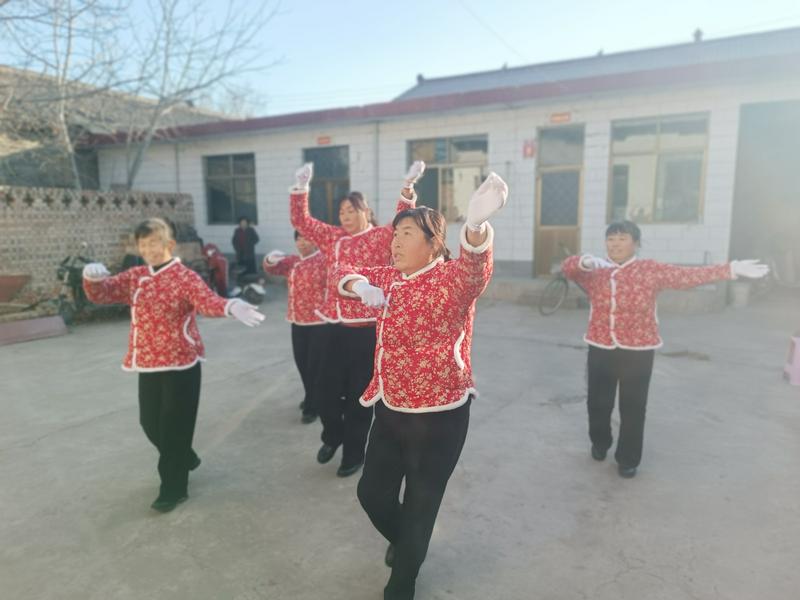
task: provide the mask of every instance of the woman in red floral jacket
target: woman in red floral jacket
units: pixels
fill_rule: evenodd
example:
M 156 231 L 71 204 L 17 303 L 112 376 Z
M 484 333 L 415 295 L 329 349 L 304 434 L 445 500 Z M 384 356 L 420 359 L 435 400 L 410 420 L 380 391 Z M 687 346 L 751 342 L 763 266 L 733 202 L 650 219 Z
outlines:
M 683 267 L 637 258 L 636 253 L 642 237 L 638 226 L 629 220 L 610 224 L 606 232 L 607 260 L 587 255 L 570 257 L 561 265 L 564 275 L 580 284 L 590 297 L 591 309 L 588 330 L 584 340 L 589 344 L 588 363 L 588 393 L 587 404 L 592 458 L 603 461 L 613 442 L 610 421 L 618 386 L 619 390 L 620 429 L 615 456 L 619 474 L 626 478 L 634 477 L 641 458 L 646 407 L 655 349 L 661 347 L 656 310 L 656 296 L 662 289 L 686 289 L 716 281 L 740 277 L 760 277 L 766 274 L 768 268 L 752 260 L 737 261 L 727 264 L 696 267 Z
M 358 498 L 376 528 L 390 543 L 385 559 L 393 571 L 384 592 L 384 599 L 413 599 L 416 578 L 425 556 L 444 491 L 462 450 L 468 428 L 470 403 L 477 393 L 472 376 L 470 357 L 475 301 L 491 280 L 493 231 L 487 219 L 504 205 L 509 191 L 502 179 L 493 172 L 472 197 L 462 233 L 460 258 L 451 261 L 445 242 L 446 225 L 443 215 L 426 207 L 405 210 L 394 217 L 392 247 L 394 266 L 369 268 L 340 267 L 337 273 L 339 291 L 342 295 L 360 298 L 366 306 L 381 308 L 377 324 L 378 339 L 372 380 L 360 400 L 365 407 L 375 405 L 375 421 L 370 434 L 363 474 L 358 486 Z M 406 484 L 402 503 L 398 500 L 403 478 Z
M 326 285 L 325 298 L 317 313 L 332 326 L 324 330 L 327 339 L 322 342 L 325 357 L 320 368 L 318 381 L 320 393 L 316 396 L 323 426 L 322 445 L 317 454 L 318 463 L 324 464 L 331 460 L 338 446 L 343 445 L 342 460 L 336 475 L 346 477 L 357 472 L 363 464 L 364 449 L 372 418 L 372 409 L 360 405 L 358 399 L 371 378 L 375 344 L 375 322 L 378 311 L 357 301 L 339 296 L 335 282 L 329 278 Z M 296 172 L 296 184 L 291 190 L 291 221 L 294 228 L 318 247 L 327 260 L 329 275 L 341 264 L 369 267 L 390 264 L 391 226 L 376 227 L 371 224 L 371 212 L 363 196 L 356 191 L 341 199 L 339 206 L 340 227 L 330 225 L 313 218 L 308 210 L 308 191 L 313 167 L 309 162 Z M 418 161 L 411 167 L 398 203 L 398 211 L 413 207 L 416 199 L 412 186 L 424 170 L 424 163 Z
M 327 270 L 325 257 L 311 242 L 295 231 L 294 236 L 299 255 L 286 255 L 278 250 L 273 250 L 263 260 L 263 271 L 269 274 L 288 277 L 288 305 L 287 320 L 291 325 L 291 336 L 294 359 L 304 388 L 304 398 L 300 406 L 303 413 L 302 423 L 310 423 L 317 419 L 316 382 L 324 350 L 321 346 L 321 341 L 328 338 L 322 334 L 325 328 L 330 326 L 315 312 L 321 305 L 324 298 Z
M 232 316 L 248 326 L 255 326 L 264 318 L 254 307 L 238 299 L 228 300 L 213 293 L 199 276 L 171 255 L 176 246 L 170 226 L 162 219 L 147 219 L 136 228 L 134 233 L 138 250 L 147 265 L 133 267 L 113 277 L 101 263 L 91 263 L 84 268 L 83 285 L 88 298 L 96 304 L 123 303 L 131 306 L 131 321 L 128 350 L 122 366 L 123 370 L 139 373 L 139 393 L 140 423 L 146 435 L 159 451 L 158 471 L 161 479 L 160 493 L 151 507 L 161 512 L 168 512 L 187 499 L 188 472 L 198 467 L 201 461 L 191 447 L 196 420 L 201 378 L 200 362 L 204 361 L 204 349 L 195 318 L 196 312 L 211 317 Z

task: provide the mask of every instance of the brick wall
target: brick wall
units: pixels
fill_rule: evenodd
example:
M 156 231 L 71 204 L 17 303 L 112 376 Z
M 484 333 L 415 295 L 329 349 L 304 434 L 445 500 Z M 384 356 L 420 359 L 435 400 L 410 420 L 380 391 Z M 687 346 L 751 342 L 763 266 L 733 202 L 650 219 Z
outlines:
M 194 208 L 191 196 L 184 194 L 146 193 L 142 192 L 104 193 L 90 191 L 78 192 L 55 188 L 28 188 L 0 186 L 0 274 L 23 273 L 31 275 L 32 279 L 23 292 L 24 297 L 53 294 L 60 286 L 55 274 L 58 265 L 63 258 L 80 250 L 82 242 L 88 242 L 93 252 L 91 256 L 111 267 L 121 263 L 130 241 L 133 228 L 141 221 L 149 217 L 165 217 L 176 223 L 194 225 Z

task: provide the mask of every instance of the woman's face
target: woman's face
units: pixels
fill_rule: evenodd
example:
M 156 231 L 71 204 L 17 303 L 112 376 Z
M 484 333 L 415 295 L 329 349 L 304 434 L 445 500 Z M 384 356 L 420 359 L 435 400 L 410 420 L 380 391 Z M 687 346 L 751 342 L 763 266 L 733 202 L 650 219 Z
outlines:
M 633 237 L 627 233 L 612 233 L 606 237 L 606 244 L 608 257 L 617 264 L 623 264 L 635 255 L 638 248 L 638 243 L 634 241 Z
M 339 209 L 339 218 L 342 228 L 350 235 L 363 231 L 367 228 L 369 224 L 367 212 L 354 207 L 350 200 L 345 200 L 341 202 Z
M 137 239 L 137 248 L 141 256 L 148 265 L 153 266 L 157 266 L 167 262 L 172 259 L 172 253 L 177 243 L 172 240 L 165 240 L 159 233 L 154 233 L 148 236 Z
M 391 249 L 394 266 L 404 274 L 409 275 L 421 269 L 434 260 L 434 252 L 433 245 L 426 237 L 423 231 L 412 218 L 403 218 L 394 229 Z
M 303 257 L 308 256 L 317 250 L 316 246 L 311 241 L 306 238 L 302 236 L 298 236 L 295 242 L 297 248 L 299 253 Z

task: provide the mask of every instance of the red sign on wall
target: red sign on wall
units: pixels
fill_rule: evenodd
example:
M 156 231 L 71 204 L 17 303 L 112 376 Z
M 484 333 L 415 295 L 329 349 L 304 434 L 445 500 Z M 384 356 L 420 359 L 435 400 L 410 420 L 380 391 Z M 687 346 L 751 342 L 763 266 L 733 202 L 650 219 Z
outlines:
M 555 113 L 551 114 L 549 119 L 551 124 L 560 124 L 567 123 L 571 121 L 571 112 L 561 112 L 559 113 Z
M 523 158 L 527 159 L 534 158 L 536 154 L 536 139 L 528 139 L 524 140 L 523 147 Z
M 329 136 L 319 136 L 317 139 L 317 145 L 329 145 L 331 142 L 331 137 Z

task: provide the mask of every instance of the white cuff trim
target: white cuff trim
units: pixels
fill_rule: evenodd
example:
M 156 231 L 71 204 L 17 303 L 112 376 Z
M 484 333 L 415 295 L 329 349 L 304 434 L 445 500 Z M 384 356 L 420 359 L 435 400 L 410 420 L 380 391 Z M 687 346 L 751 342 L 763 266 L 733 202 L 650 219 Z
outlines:
M 487 222 L 485 223 L 487 235 L 486 239 L 479 247 L 472 246 L 468 241 L 466 236 L 467 234 L 467 226 L 466 224 L 462 227 L 460 235 L 460 241 L 463 249 L 471 253 L 480 254 L 485 252 L 493 243 L 494 231 L 491 225 Z
M 591 268 L 586 268 L 583 263 L 584 258 L 590 258 L 593 256 L 590 254 L 582 254 L 578 262 L 578 266 L 580 270 L 586 272 L 590 272 L 594 270 Z
M 304 189 L 297 188 L 296 186 L 291 186 L 289 189 L 290 194 L 293 195 L 306 195 L 310 192 L 308 188 Z
M 407 187 L 403 189 L 412 189 L 412 198 L 410 199 L 407 198 L 400 193 L 399 201 L 412 206 L 416 204 L 418 198 L 416 192 L 413 187 L 409 188 Z
M 232 298 L 234 299 L 229 299 L 226 303 L 224 310 L 224 315 L 227 317 L 231 317 L 232 315 L 230 311 L 231 306 L 236 302 L 241 301 L 237 298 Z
M 344 286 L 351 281 L 363 281 L 369 283 L 367 278 L 361 275 L 355 274 L 350 274 L 344 276 L 339 282 L 337 286 L 338 291 L 340 295 L 351 298 L 359 298 L 359 296 L 353 292 L 347 291 Z
M 109 277 L 108 275 L 95 278 L 86 276 L 87 275 L 83 275 L 83 279 L 93 283 L 100 282 L 108 278 Z

